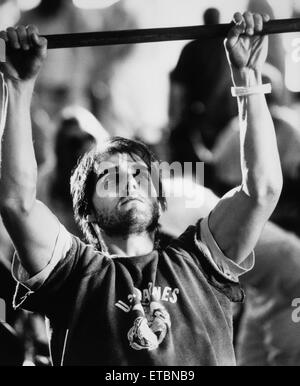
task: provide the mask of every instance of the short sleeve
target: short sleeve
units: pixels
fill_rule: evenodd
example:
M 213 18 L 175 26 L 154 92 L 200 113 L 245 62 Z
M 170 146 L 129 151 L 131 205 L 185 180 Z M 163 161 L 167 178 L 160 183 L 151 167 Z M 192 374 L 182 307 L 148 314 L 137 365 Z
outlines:
M 21 264 L 16 254 L 15 256 L 12 269 L 14 278 L 17 282 L 17 284 L 13 300 L 13 307 L 16 309 L 21 308 L 48 316 L 54 312 L 59 308 L 59 303 L 67 305 L 74 293 L 72 286 L 75 268 L 79 265 L 77 256 L 80 248 L 80 243 L 77 238 L 68 233 L 62 225 L 59 232 L 51 259 L 43 270 L 39 272 L 34 276 L 30 277 L 27 272 Z
M 252 269 L 255 262 L 255 258 L 254 251 L 240 264 L 238 264 L 233 261 L 225 256 L 219 247 L 212 234 L 209 228 L 208 221 L 208 216 L 201 221 L 200 228 L 201 242 L 207 247 L 208 251 L 207 255 L 211 262 L 220 273 L 222 275 L 232 281 L 238 282 L 240 276 L 246 273 Z
M 58 234 L 54 248 L 51 258 L 48 263 L 43 270 L 31 277 L 22 265 L 18 256 L 17 253 L 15 253 L 12 266 L 12 274 L 15 280 L 20 283 L 29 290 L 34 291 L 41 287 L 59 262 L 61 260 L 66 256 L 72 245 L 72 238 L 69 232 L 65 228 L 61 223 L 60 225 Z
M 244 292 L 239 281 L 239 276 L 247 272 L 251 269 L 254 263 L 254 255 L 253 253 L 240 265 L 233 262 L 222 253 L 208 227 L 207 218 L 199 220 L 194 226 L 190 226 L 173 242 L 168 246 L 178 253 L 184 258 L 194 263 L 200 270 L 206 279 L 208 283 L 224 295 L 232 302 L 242 302 L 245 296 Z
M 15 275 L 19 279 L 16 289 L 13 301 L 13 305 L 15 309 L 20 308 L 39 313 L 46 316 L 50 319 L 56 319 L 67 318 L 71 313 L 76 304 L 78 298 L 85 287 L 82 283 L 87 283 L 96 273 L 101 272 L 110 265 L 111 259 L 97 251 L 92 245 L 85 244 L 77 237 L 70 234 L 62 228 L 51 260 L 43 270 L 33 277 L 28 277 L 25 270 L 20 267 L 19 263 L 15 263 Z M 71 248 L 69 243 L 71 236 Z M 99 278 L 99 286 L 102 279 Z

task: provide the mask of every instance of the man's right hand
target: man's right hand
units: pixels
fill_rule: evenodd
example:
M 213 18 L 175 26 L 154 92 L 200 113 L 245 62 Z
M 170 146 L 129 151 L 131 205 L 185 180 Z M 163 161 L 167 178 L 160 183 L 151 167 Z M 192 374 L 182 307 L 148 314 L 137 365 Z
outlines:
M 31 82 L 34 82 L 47 55 L 47 40 L 43 37 L 39 36 L 37 28 L 34 26 L 30 25 L 26 27 L 21 25 L 15 28 L 11 27 L 6 30 L 0 32 L 0 36 L 6 43 L 6 62 L 0 64 L 0 70 L 4 75 L 6 79 L 11 81 L 15 84 L 19 84 Z

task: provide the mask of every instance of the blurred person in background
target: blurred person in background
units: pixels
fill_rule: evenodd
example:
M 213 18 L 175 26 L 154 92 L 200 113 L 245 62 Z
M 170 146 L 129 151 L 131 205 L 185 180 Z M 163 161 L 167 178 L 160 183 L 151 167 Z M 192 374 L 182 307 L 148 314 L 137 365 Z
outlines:
M 274 224 L 268 223 L 265 228 L 256 249 L 256 265 L 253 271 L 246 274 L 241 281 L 245 287 L 247 298 L 239 327 L 236 346 L 237 364 L 243 366 L 300 366 L 300 323 L 293 320 L 292 315 L 294 309 L 292 305 L 294 300 L 299 298 L 300 278 L 300 238 L 294 234 L 286 231 Z
M 175 68 L 170 75 L 170 97 L 169 104 L 170 142 L 171 161 L 177 161 L 181 162 L 190 161 L 194 162 L 204 160 L 212 147 L 218 134 L 237 112 L 235 102 L 230 93 L 231 77 L 224 53 L 223 39 L 203 39 L 186 44 Z M 208 8 L 204 14 L 204 25 L 218 24 L 220 19 L 219 11 L 214 8 Z M 206 183 L 211 187 L 212 182 L 207 180 L 213 177 L 208 164 L 206 168 L 207 179 Z

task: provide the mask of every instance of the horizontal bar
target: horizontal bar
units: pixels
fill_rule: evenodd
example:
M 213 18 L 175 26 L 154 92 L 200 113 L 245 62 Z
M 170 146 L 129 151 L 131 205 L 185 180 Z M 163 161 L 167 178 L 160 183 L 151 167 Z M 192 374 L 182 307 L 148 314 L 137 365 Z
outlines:
M 128 44 L 144 43 L 168 41 L 219 38 L 225 38 L 232 24 L 219 24 L 215 25 L 209 25 L 181 27 L 146 29 L 120 30 L 114 31 L 93 32 L 65 34 L 45 35 L 48 41 L 48 48 L 52 49 L 76 47 L 113 45 Z M 272 20 L 264 24 L 263 31 L 259 33 L 260 35 L 295 32 L 300 32 L 300 18 L 293 19 L 284 19 Z

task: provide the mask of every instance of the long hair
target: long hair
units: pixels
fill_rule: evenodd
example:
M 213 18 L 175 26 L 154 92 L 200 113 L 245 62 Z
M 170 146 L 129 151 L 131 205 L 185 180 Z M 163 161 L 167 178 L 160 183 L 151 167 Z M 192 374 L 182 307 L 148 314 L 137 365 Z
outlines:
M 92 198 L 94 193 L 98 177 L 97 171 L 102 161 L 108 156 L 116 154 L 127 154 L 133 157 L 139 157 L 146 165 L 151 177 L 158 196 L 158 201 L 163 211 L 166 210 L 167 204 L 162 184 L 162 180 L 159 167 L 159 162 L 157 158 L 146 145 L 141 142 L 120 137 L 114 137 L 106 141 L 101 147 L 97 146 L 83 156 L 79 161 L 77 166 L 74 170 L 71 177 L 71 193 L 75 220 L 81 229 L 87 241 L 95 246 L 99 250 L 103 250 L 103 242 L 98 238 L 93 226 L 89 220 L 88 216 L 92 214 L 93 210 Z

